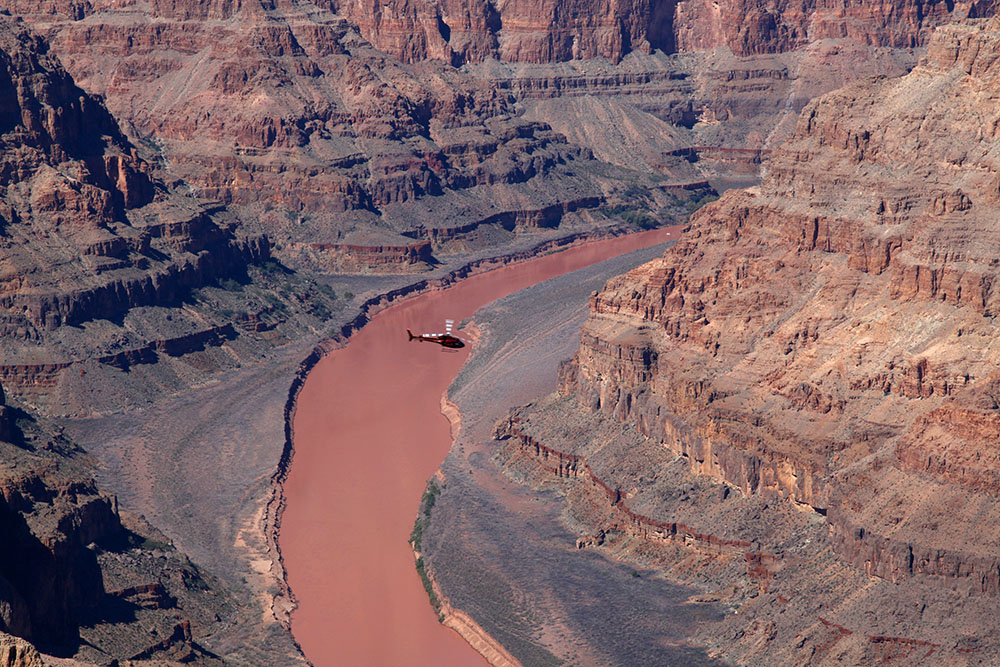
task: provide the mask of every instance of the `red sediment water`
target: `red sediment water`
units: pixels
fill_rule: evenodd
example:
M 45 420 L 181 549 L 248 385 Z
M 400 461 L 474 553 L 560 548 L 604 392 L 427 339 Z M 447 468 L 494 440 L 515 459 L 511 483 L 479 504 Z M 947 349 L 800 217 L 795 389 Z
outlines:
M 449 422 L 440 414 L 440 399 L 468 356 L 469 348 L 449 352 L 433 343 L 407 341 L 407 327 L 415 333 L 444 331 L 444 319 L 463 320 L 485 304 L 542 281 L 633 250 L 676 238 L 680 228 L 674 227 L 584 244 L 553 254 L 473 276 L 447 289 L 414 297 L 379 313 L 341 349 L 330 354 L 313 367 L 299 395 L 294 422 L 294 457 L 284 489 L 286 501 L 279 540 L 289 584 L 299 604 L 292 617 L 292 631 L 308 659 L 318 666 L 419 666 L 482 665 L 486 662 L 454 632 L 439 624 L 416 571 L 408 540 L 425 484 L 446 456 L 451 444 Z

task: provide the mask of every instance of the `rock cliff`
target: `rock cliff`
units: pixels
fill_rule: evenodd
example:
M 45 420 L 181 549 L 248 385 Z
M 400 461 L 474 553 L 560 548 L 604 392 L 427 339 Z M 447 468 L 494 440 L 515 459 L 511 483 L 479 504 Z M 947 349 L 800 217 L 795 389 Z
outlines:
M 680 241 L 660 259 L 613 280 L 593 298 L 577 356 L 561 373 L 561 388 L 586 409 L 629 424 L 683 462 L 689 472 L 738 489 L 740 497 L 801 508 L 828 529 L 817 538 L 836 558 L 824 620 L 846 630 L 825 649 L 858 630 L 857 606 L 874 595 L 890 595 L 883 607 L 921 596 L 939 614 L 955 591 L 983 614 L 991 615 L 1000 586 L 996 555 L 998 546 L 996 460 L 991 444 L 997 437 L 995 314 L 1000 303 L 995 256 L 1000 166 L 996 163 L 1000 26 L 995 20 L 973 20 L 937 29 L 919 66 L 906 76 L 854 84 L 808 104 L 791 139 L 775 151 L 761 187 L 727 194 L 697 214 Z M 627 500 L 655 482 L 655 471 L 638 469 L 623 479 L 620 465 L 609 471 L 610 505 L 632 506 Z M 580 475 L 584 460 L 541 439 L 545 431 L 514 430 L 516 425 L 504 429 L 541 455 L 544 445 L 560 456 L 556 473 Z M 776 541 L 762 526 L 727 528 L 716 538 L 761 545 Z M 843 567 L 899 588 L 875 586 L 850 601 L 834 590 L 855 576 Z M 987 626 L 965 617 L 961 629 L 980 650 L 997 651 Z M 918 640 L 932 645 L 943 620 L 924 623 Z M 653 502 L 640 512 L 652 530 L 665 518 Z M 779 575 L 808 589 L 808 567 Z M 892 625 L 872 634 L 886 640 Z
M 153 401 L 321 327 L 344 299 L 267 258 L 328 271 L 418 271 L 444 256 L 572 222 L 577 232 L 704 195 L 706 171 L 754 176 L 798 111 L 812 96 L 863 75 L 903 72 L 931 29 L 950 14 L 986 16 L 993 6 L 928 2 L 834 5 L 668 3 L 400 4 L 153 0 L 149 3 L 7 2 L 48 44 L 13 18 L 0 19 L 0 329 L 1 377 L 24 407 L 78 416 Z M 597 414 L 635 422 L 642 433 L 680 455 L 692 471 L 741 489 L 748 502 L 716 525 L 666 513 L 628 481 L 642 466 L 616 470 L 598 452 L 573 450 L 524 424 L 503 432 L 523 459 L 558 459 L 556 478 L 584 477 L 601 521 L 632 538 L 690 543 L 738 564 L 772 603 L 803 582 L 782 569 L 788 547 L 754 533 L 768 519 L 837 556 L 806 550 L 838 578 L 835 613 L 802 607 L 788 618 L 816 617 L 814 648 L 852 633 L 861 656 L 873 646 L 946 646 L 951 657 L 973 649 L 980 625 L 947 636 L 893 635 L 886 623 L 861 640 L 855 615 L 886 586 L 837 608 L 867 574 L 913 591 L 962 589 L 990 601 L 1000 587 L 991 528 L 961 540 L 992 506 L 996 483 L 985 443 L 994 431 L 991 216 L 994 211 L 992 27 L 972 23 L 938 32 L 922 65 L 905 79 L 856 86 L 810 106 L 789 144 L 777 151 L 761 189 L 728 196 L 696 220 L 688 237 L 668 257 L 619 281 L 597 296 L 575 365 L 565 368 L 563 386 Z M 7 629 L 62 646 L 74 642 L 83 615 L 171 610 L 179 589 L 203 591 L 197 571 L 178 561 L 169 585 L 148 576 L 157 557 L 127 542 L 96 552 L 90 530 L 125 536 L 106 498 L 90 483 L 64 495 L 58 482 L 33 473 L 40 496 L 12 495 L 11 531 L 25 515 L 70 516 L 56 533 L 27 531 L 58 543 L 59 562 L 43 575 L 11 575 L 37 587 L 38 611 L 10 584 L 3 607 Z M 103 656 L 210 660 L 195 643 L 212 616 L 189 623 L 160 614 L 155 641 L 137 630 L 125 644 L 111 621 L 85 627 L 85 641 Z M 4 407 L 0 412 L 1 437 L 17 435 Z M 752 632 L 731 654 L 753 655 Z M 776 497 L 807 511 L 795 518 Z M 697 487 L 704 506 L 718 490 Z M 942 531 L 942 505 L 955 516 Z
M 272 296 L 258 286 L 285 274 L 268 263 L 271 278 L 260 268 L 270 257 L 268 237 L 247 230 L 237 217 L 218 203 L 189 196 L 187 187 L 160 178 L 159 155 L 128 140 L 101 101 L 77 86 L 42 39 L 19 20 L 0 15 L 0 255 L 0 376 L 10 392 L 34 407 L 63 414 L 120 408 L 140 396 L 182 386 L 200 373 L 233 363 L 233 352 L 220 350 L 222 345 L 247 332 L 255 343 L 281 341 L 286 334 L 263 333 L 263 329 L 297 317 L 313 322 L 327 318 L 334 298 L 317 292 L 313 282 L 288 298 Z M 173 359 L 180 366 L 141 379 L 124 371 Z M 250 271 L 259 278 L 253 287 L 247 285 Z M 203 357 L 188 364 L 191 353 Z
M 551 63 L 502 63 L 492 60 L 462 68 L 513 94 L 529 119 L 546 123 L 572 141 L 591 150 L 598 159 L 624 167 L 662 174 L 675 183 L 707 178 L 744 182 L 745 186 L 756 180 L 772 149 L 791 134 L 798 113 L 813 98 L 852 82 L 874 76 L 899 76 L 914 66 L 919 49 L 874 45 L 856 35 L 808 39 L 799 48 L 742 56 L 725 46 L 692 49 L 671 54 L 656 50 L 651 53 L 632 52 L 616 63 L 601 58 Z
M 0 19 L 0 84 L 5 103 L 0 124 L 3 155 L 0 176 L 2 187 L 2 257 L 0 261 L 0 324 L 4 337 L 26 340 L 44 331 L 99 318 L 115 318 L 131 307 L 169 300 L 187 289 L 233 271 L 251 259 L 266 257 L 267 244 L 260 239 L 241 239 L 212 220 L 204 208 L 173 195 L 164 185 L 149 179 L 149 165 L 139 158 L 99 101 L 77 88 L 56 60 L 46 55 L 47 46 L 17 21 Z
M 28 339 L 40 332 L 99 318 L 113 319 L 131 307 L 167 300 L 267 253 L 267 244 L 258 239 L 238 239 L 231 230 L 220 227 L 203 211 L 149 178 L 150 168 L 118 130 L 117 124 L 100 102 L 80 89 L 47 52 L 46 44 L 17 21 L 4 17 L 0 24 L 0 84 L 5 102 L 0 121 L 3 158 L 0 170 L 3 256 L 0 260 L 0 329 L 5 337 Z
M 25 640 L 4 633 L 0 635 L 0 652 L 3 656 L 0 661 L 3 667 L 44 667 L 45 663 L 35 647 Z
M 432 57 L 458 64 L 492 57 L 507 62 L 539 63 L 601 57 L 617 61 L 632 50 L 648 53 L 656 48 L 670 53 L 725 46 L 740 56 L 787 51 L 817 39 L 848 37 L 870 45 L 905 47 L 922 45 L 931 29 L 955 16 L 982 16 L 993 4 L 900 0 L 880 3 L 854 2 L 841 3 L 728 0 L 724 2 L 641 0 L 585 2 L 578 0 L 548 0 L 544 2 L 453 0 L 430 4 L 406 2 L 387 3 L 355 0 L 331 2 L 336 11 L 356 23 L 364 36 L 382 50 L 408 62 Z
M 913 63 L 912 47 L 922 45 L 928 30 L 951 15 L 973 12 L 966 4 L 912 3 L 843 7 L 649 2 L 445 3 L 289 2 L 277 7 L 257 1 L 212 3 L 156 2 L 147 4 L 7 3 L 48 41 L 81 87 L 101 97 L 168 182 L 181 179 L 202 196 L 224 202 L 242 214 L 251 229 L 267 233 L 281 261 L 324 269 L 418 270 L 427 263 L 401 250 L 433 228 L 449 241 L 431 248 L 434 255 L 467 250 L 467 236 L 453 232 L 480 224 L 495 237 L 494 215 L 559 206 L 588 197 L 618 205 L 629 186 L 655 187 L 644 174 L 658 173 L 674 184 L 703 181 L 706 173 L 754 178 L 773 138 L 785 136 L 792 117 L 811 97 L 866 74 L 899 74 Z M 554 97 L 599 98 L 546 105 Z M 570 216 L 580 229 L 602 223 Z
M 203 579 L 201 574 L 140 519 L 119 516 L 117 499 L 101 492 L 88 474 L 94 464 L 82 451 L 52 426 L 19 408 L 0 404 L 0 531 L 4 546 L 0 562 L 0 641 L 5 665 L 44 665 L 34 646 L 49 654 L 105 663 L 111 659 L 195 659 L 209 664 L 218 662 L 193 639 L 190 619 L 195 618 L 197 635 L 217 632 L 224 617 L 228 623 L 233 611 L 227 594 Z M 164 643 L 155 637 L 180 623 L 186 631 Z M 120 586 L 124 582 L 140 582 L 139 586 Z

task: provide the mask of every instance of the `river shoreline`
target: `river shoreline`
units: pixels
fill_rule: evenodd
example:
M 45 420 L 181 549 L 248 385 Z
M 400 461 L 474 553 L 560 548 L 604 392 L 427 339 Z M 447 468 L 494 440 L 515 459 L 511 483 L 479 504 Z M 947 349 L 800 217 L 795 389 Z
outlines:
M 435 578 L 432 566 L 426 561 L 422 561 L 425 574 L 437 600 L 442 624 L 456 632 L 493 667 L 522 667 L 521 663 L 468 614 L 452 605 Z M 462 429 L 462 415 L 457 404 L 451 401 L 446 390 L 441 399 L 441 414 L 449 421 L 453 446 L 459 437 Z M 474 346 L 481 334 L 473 321 L 464 330 L 472 328 L 473 333 L 471 337 Z M 444 476 L 440 467 L 434 476 L 443 482 Z M 413 550 L 415 560 L 422 558 L 422 554 L 415 549 Z
M 527 485 L 503 466 L 499 454 L 503 445 L 493 438 L 497 422 L 513 407 L 546 402 L 556 387 L 557 370 L 578 346 L 580 325 L 588 312 L 588 296 L 607 279 L 663 253 L 651 248 L 542 283 L 485 306 L 474 315 L 482 340 L 448 391 L 446 410 L 454 403 L 462 413 L 461 431 L 439 472 L 444 482 L 421 533 L 424 570 L 431 570 L 440 590 L 524 664 L 689 664 L 717 664 L 705 653 L 709 645 L 695 637 L 700 622 L 719 615 L 710 605 L 691 606 L 689 599 L 703 592 L 700 587 L 673 581 L 597 549 L 579 549 L 574 515 L 566 515 L 557 485 Z M 567 422 L 563 428 L 576 435 L 574 422 Z
M 522 263 L 564 250 L 589 244 L 608 241 L 614 238 L 647 233 L 651 235 L 670 233 L 676 238 L 682 227 L 675 226 L 631 234 L 621 230 L 603 231 L 597 234 L 576 234 L 543 243 L 530 249 L 470 262 L 438 278 L 419 280 L 405 286 L 371 297 L 361 305 L 357 316 L 340 329 L 339 335 L 320 341 L 300 363 L 288 391 L 284 412 L 285 441 L 281 457 L 270 481 L 271 493 L 263 516 L 264 527 L 272 562 L 272 574 L 279 583 L 280 591 L 273 597 L 272 612 L 283 626 L 290 629 L 292 613 L 298 605 L 293 591 L 289 587 L 286 566 L 280 545 L 281 525 L 287 501 L 284 489 L 295 453 L 294 420 L 298 406 L 299 395 L 311 370 L 328 354 L 341 348 L 379 312 L 420 295 L 449 288 L 470 277 L 504 267 Z M 489 636 L 484 632 L 470 632 L 470 636 Z
M 432 568 L 424 562 L 426 576 L 439 603 L 439 612 L 442 625 L 454 631 L 493 667 L 522 667 L 521 663 L 504 648 L 502 644 L 490 635 L 465 612 L 452 606 L 449 600 L 444 594 L 436 580 Z M 414 559 L 421 559 L 421 553 L 414 551 Z

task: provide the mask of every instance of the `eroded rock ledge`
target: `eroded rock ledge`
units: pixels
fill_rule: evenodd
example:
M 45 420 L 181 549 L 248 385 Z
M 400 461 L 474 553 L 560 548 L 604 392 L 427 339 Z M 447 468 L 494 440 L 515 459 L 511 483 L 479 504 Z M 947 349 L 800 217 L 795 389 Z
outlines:
M 928 577 L 874 578 L 838 553 L 829 517 L 759 493 L 745 493 L 713 477 L 694 472 L 688 458 L 674 453 L 611 415 L 591 411 L 571 395 L 552 397 L 517 410 L 496 424 L 496 460 L 514 479 L 537 488 L 558 491 L 568 501 L 564 520 L 579 533 L 577 549 L 596 549 L 643 568 L 663 571 L 672 579 L 702 589 L 690 602 L 724 603 L 738 612 L 702 628 L 694 639 L 709 649 L 741 664 L 797 663 L 808 660 L 869 664 L 905 655 L 932 664 L 973 664 L 990 661 L 997 652 L 989 620 L 1000 604 L 994 596 L 982 596 L 972 605 L 968 593 Z
M 800 3 L 731 1 L 712 4 L 696 0 L 665 2 L 654 0 L 584 3 L 563 0 L 493 3 L 450 0 L 427 6 L 401 2 L 383 3 L 335 3 L 337 10 L 357 24 L 364 35 L 381 49 L 408 63 L 430 57 L 458 64 L 493 58 L 510 62 L 537 63 L 601 57 L 617 61 L 630 51 L 660 49 L 670 52 L 726 46 L 740 56 L 791 50 L 808 40 L 848 36 L 864 43 L 904 47 L 922 44 L 930 28 L 948 19 L 954 4 L 899 1 L 876 3 L 847 2 L 835 5 L 819 2 Z M 983 16 L 981 3 L 962 4 L 960 16 Z
M 999 75 L 993 63 L 999 47 L 993 22 L 978 21 L 939 30 L 919 68 L 904 78 L 867 86 L 856 85 L 817 100 L 804 111 L 795 136 L 775 155 L 770 174 L 759 190 L 731 194 L 699 214 L 680 242 L 664 258 L 613 281 L 594 299 L 577 358 L 563 373 L 563 387 L 593 409 L 635 422 L 640 431 L 687 458 L 695 472 L 711 475 L 751 494 L 788 499 L 827 514 L 839 553 L 871 573 L 887 577 L 926 576 L 982 592 L 999 592 L 994 553 L 998 527 L 981 525 L 981 509 L 996 502 L 990 451 L 999 425 L 992 396 L 996 362 L 992 317 L 998 297 L 995 261 L 988 250 L 996 229 L 998 167 L 992 157 L 994 118 L 1000 110 L 983 97 Z M 969 511 L 949 512 L 950 531 L 939 530 L 938 502 L 945 494 Z M 940 138 L 953 131 L 962 135 L 959 144 Z

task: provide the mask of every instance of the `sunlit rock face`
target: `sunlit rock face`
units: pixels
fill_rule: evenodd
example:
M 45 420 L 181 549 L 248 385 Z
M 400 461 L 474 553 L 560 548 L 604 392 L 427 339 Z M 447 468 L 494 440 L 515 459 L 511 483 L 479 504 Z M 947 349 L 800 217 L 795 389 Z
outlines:
M 267 243 L 259 238 L 237 237 L 230 229 L 220 226 L 200 203 L 183 196 L 150 176 L 151 168 L 123 136 L 115 121 L 100 101 L 80 89 L 49 52 L 46 44 L 18 21 L 5 17 L 0 22 L 0 142 L 3 147 L 0 170 L 0 329 L 7 344 L 36 341 L 58 327 L 118 316 L 135 306 L 169 302 L 184 291 L 240 269 L 247 261 L 267 255 Z
M 785 137 L 792 113 L 812 97 L 863 75 L 900 73 L 914 62 L 909 47 L 924 45 L 929 29 L 951 16 L 988 11 L 962 3 L 912 3 L 840 6 L 690 2 L 466 2 L 290 2 L 275 6 L 255 0 L 199 2 L 157 0 L 150 3 L 116 2 L 6 3 L 8 8 L 50 41 L 52 50 L 83 89 L 101 96 L 129 134 L 157 154 L 168 179 L 182 179 L 198 195 L 230 204 L 261 225 L 282 261 L 302 261 L 325 267 L 349 267 L 359 263 L 344 247 L 399 249 L 426 239 L 426 229 L 460 229 L 502 213 L 544 209 L 614 192 L 624 177 L 607 171 L 602 162 L 659 173 L 679 182 L 704 178 L 685 158 L 696 156 L 754 176 L 773 136 Z M 523 115 L 523 99 L 563 95 L 613 97 L 613 104 L 538 107 Z M 373 253 L 367 268 L 408 266 L 408 252 Z M 687 128 L 704 120 L 696 135 L 650 134 L 647 130 L 668 124 Z M 553 70 L 505 71 L 504 66 L 553 66 Z M 663 54 L 696 54 L 691 60 L 673 61 Z M 691 146 L 722 148 L 723 152 L 691 152 Z M 777 136 L 773 125 L 786 120 Z
M 995 521 L 1000 483 L 996 443 L 1000 434 L 1000 404 L 996 315 L 1000 306 L 996 248 L 1000 242 L 997 146 L 1000 37 L 996 20 L 978 20 L 937 29 L 918 68 L 902 78 L 854 84 L 807 105 L 792 138 L 774 154 L 768 175 L 759 188 L 729 193 L 697 214 L 682 239 L 661 258 L 611 281 L 592 301 L 579 353 L 563 375 L 563 388 L 591 408 L 630 422 L 688 460 L 692 468 L 754 494 L 791 500 L 825 515 L 834 551 L 866 573 L 893 581 L 915 578 L 991 597 L 1000 592 L 996 554 L 1000 525 Z
M 492 58 L 507 62 L 538 63 L 597 58 L 617 61 L 634 50 L 647 53 L 655 48 L 673 53 L 727 46 L 739 57 L 787 51 L 816 40 L 847 37 L 871 46 L 912 47 L 924 44 L 931 28 L 957 16 L 979 15 L 993 8 L 967 2 L 959 4 L 905 0 L 873 3 L 853 1 L 848 3 L 729 0 L 722 2 L 659 0 L 547 0 L 543 2 L 456 0 L 435 3 L 413 2 L 376 2 L 369 0 L 335 0 L 329 4 L 336 12 L 352 21 L 376 47 L 408 63 L 432 57 L 458 64 Z

